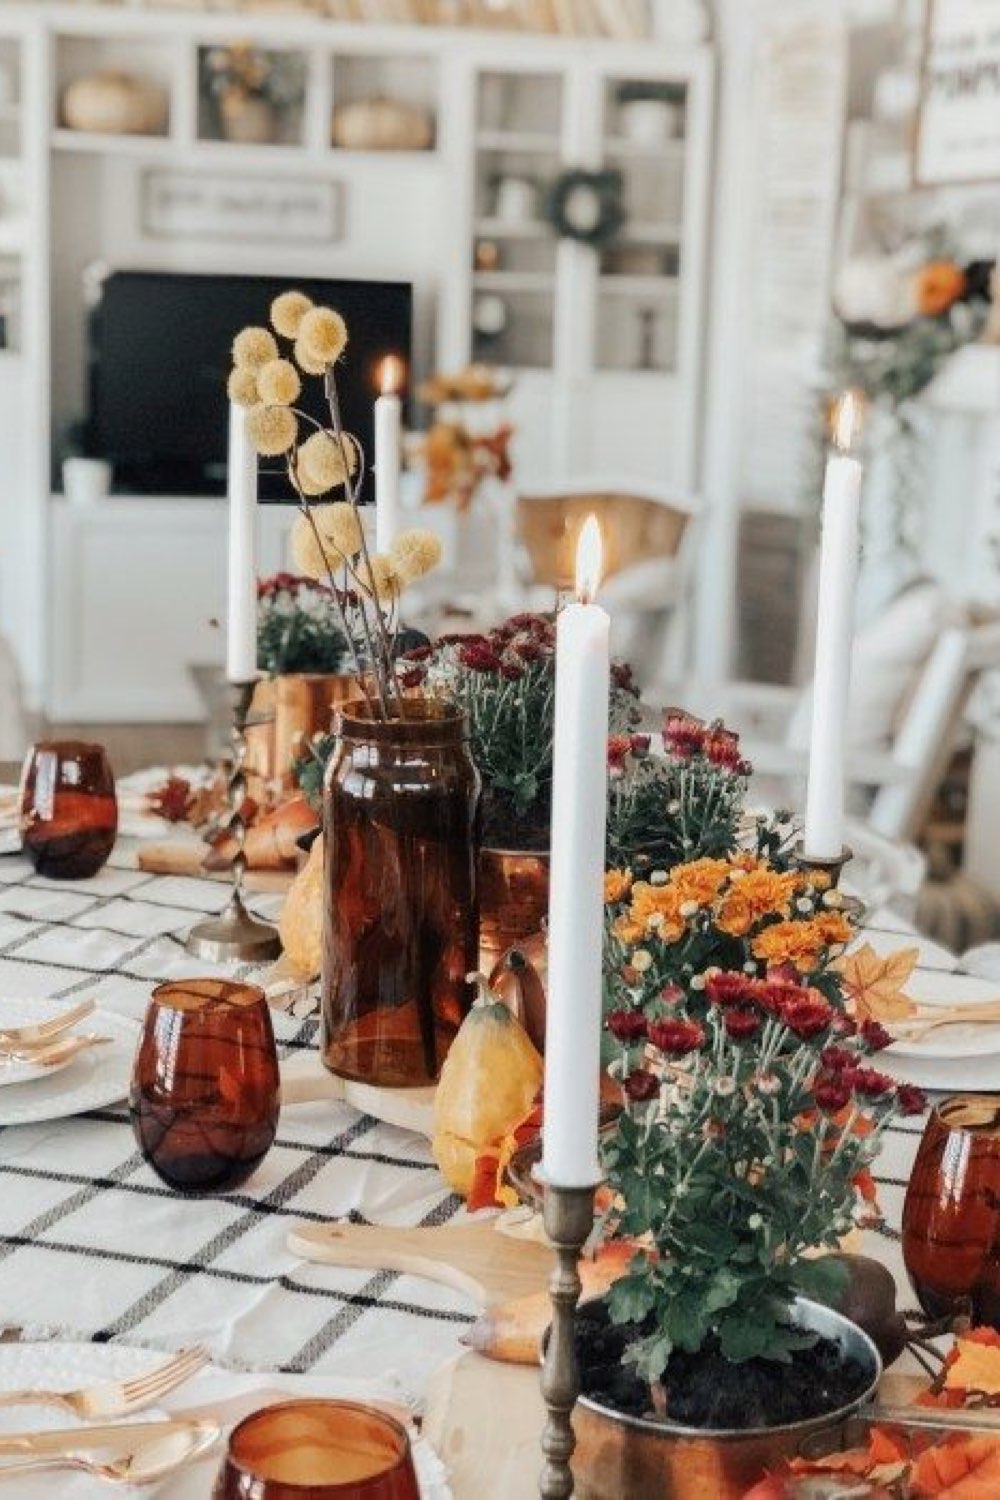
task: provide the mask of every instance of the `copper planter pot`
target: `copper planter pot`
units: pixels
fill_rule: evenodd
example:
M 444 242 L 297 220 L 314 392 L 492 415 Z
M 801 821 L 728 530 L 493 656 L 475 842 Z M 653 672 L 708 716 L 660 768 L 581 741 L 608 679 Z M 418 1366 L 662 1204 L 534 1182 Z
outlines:
M 488 975 L 506 952 L 539 932 L 548 917 L 550 858 L 548 851 L 540 852 L 482 847 L 479 858 L 480 936 L 480 970 Z
M 854 1401 L 829 1414 L 776 1428 L 741 1430 L 706 1430 L 678 1427 L 619 1414 L 584 1397 L 576 1405 L 573 1422 L 577 1443 L 573 1464 L 578 1500 L 621 1500 L 625 1496 L 653 1500 L 738 1500 L 766 1474 L 807 1449 L 811 1453 L 831 1451 L 838 1446 L 843 1428 L 853 1414 L 874 1397 L 883 1370 L 878 1351 L 868 1335 L 841 1314 L 801 1297 L 794 1305 L 799 1324 L 839 1343 L 845 1354 L 854 1357 L 870 1371 L 870 1379 Z
M 293 765 L 313 736 L 331 732 L 334 706 L 357 696 L 357 678 L 346 674 L 284 674 L 261 680 L 255 687 L 251 710 L 251 721 L 259 719 L 264 722 L 251 723 L 247 730 L 247 775 L 264 783 L 290 789 L 294 786 Z

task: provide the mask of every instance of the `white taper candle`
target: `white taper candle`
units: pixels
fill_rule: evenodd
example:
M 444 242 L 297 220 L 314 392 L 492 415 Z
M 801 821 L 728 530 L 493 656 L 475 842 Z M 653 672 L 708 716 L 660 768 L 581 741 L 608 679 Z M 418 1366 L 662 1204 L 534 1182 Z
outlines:
M 803 838 L 804 856 L 830 860 L 841 856 L 844 844 L 846 738 L 854 625 L 854 609 L 860 545 L 860 504 L 863 476 L 862 463 L 850 453 L 857 413 L 857 401 L 850 393 L 843 398 L 837 412 L 835 444 L 828 459 L 824 491 L 816 648 L 806 816 Z
M 248 682 L 257 675 L 257 607 L 256 542 L 258 473 L 257 455 L 248 437 L 246 408 L 232 402 L 230 406 L 228 464 L 228 546 L 227 633 L 226 677 L 231 682 Z
M 375 445 L 376 547 L 377 552 L 388 552 L 400 527 L 400 482 L 402 462 L 402 404 L 399 389 L 402 373 L 401 362 L 394 356 L 389 356 L 383 361 L 380 373 L 381 393 L 376 401 L 374 411 Z
M 546 1180 L 562 1187 L 584 1187 L 599 1181 L 598 1136 L 602 991 L 603 901 L 607 788 L 607 748 L 610 665 L 609 644 L 610 620 L 605 611 L 590 602 L 600 574 L 601 536 L 595 517 L 590 517 L 581 535 L 577 558 L 577 601 L 560 612 L 557 627 L 553 803 L 542 1171 Z

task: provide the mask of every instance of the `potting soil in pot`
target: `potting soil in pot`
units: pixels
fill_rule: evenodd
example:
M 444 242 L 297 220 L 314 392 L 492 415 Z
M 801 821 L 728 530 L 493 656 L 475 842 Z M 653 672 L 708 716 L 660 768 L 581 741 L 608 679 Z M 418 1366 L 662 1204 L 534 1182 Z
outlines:
M 836 1341 L 820 1337 L 811 1348 L 791 1353 L 789 1364 L 755 1358 L 734 1366 L 709 1346 L 695 1355 L 678 1350 L 671 1355 L 663 1379 L 668 1401 L 666 1420 L 682 1426 L 709 1429 L 747 1429 L 780 1426 L 835 1411 L 853 1401 L 870 1383 L 872 1372 L 852 1357 L 845 1357 Z M 621 1363 L 626 1346 L 637 1336 L 635 1330 L 611 1325 L 606 1308 L 597 1302 L 580 1309 L 576 1324 L 576 1347 L 580 1365 L 582 1394 L 600 1405 L 626 1415 L 655 1420 L 648 1385 L 636 1375 L 632 1366 Z

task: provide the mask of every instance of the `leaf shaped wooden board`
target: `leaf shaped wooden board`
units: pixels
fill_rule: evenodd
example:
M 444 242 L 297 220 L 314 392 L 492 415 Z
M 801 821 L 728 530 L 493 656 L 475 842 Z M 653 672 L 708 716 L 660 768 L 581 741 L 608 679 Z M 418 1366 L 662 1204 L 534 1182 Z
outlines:
M 467 1295 L 479 1309 L 500 1301 L 544 1291 L 547 1286 L 554 1259 L 552 1251 L 534 1241 L 517 1239 L 498 1232 L 493 1220 L 485 1223 L 406 1228 L 341 1224 L 295 1226 L 288 1235 L 287 1244 L 292 1253 L 311 1261 L 344 1268 L 397 1271 L 442 1283 Z

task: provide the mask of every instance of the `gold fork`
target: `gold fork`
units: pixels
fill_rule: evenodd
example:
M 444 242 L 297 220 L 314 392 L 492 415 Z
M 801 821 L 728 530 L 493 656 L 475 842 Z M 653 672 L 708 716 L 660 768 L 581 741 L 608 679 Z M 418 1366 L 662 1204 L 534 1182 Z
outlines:
M 94 1034 L 85 1034 L 56 1039 L 47 1045 L 18 1050 L 0 1048 L 0 1064 L 13 1061 L 45 1067 L 54 1067 L 70 1061 L 81 1053 L 94 1047 L 110 1043 L 112 1038 Z
M 958 1005 L 938 1008 L 935 1015 L 930 1008 L 925 1008 L 912 1016 L 890 1023 L 890 1029 L 898 1041 L 918 1042 L 935 1030 L 951 1025 L 1000 1022 L 1000 1003 L 994 1002 L 978 1005 Z
M 109 1381 L 65 1392 L 41 1389 L 25 1389 L 0 1393 L 0 1407 L 35 1404 L 56 1405 L 70 1410 L 83 1420 L 118 1417 L 149 1406 L 189 1379 L 209 1361 L 208 1353 L 200 1347 L 193 1347 L 179 1352 L 164 1364 L 145 1374 L 125 1381 Z
M 0 1050 L 8 1051 L 23 1047 L 33 1047 L 47 1043 L 92 1013 L 95 1008 L 95 1001 L 89 998 L 70 1009 L 42 1022 L 4 1028 L 0 1026 Z

